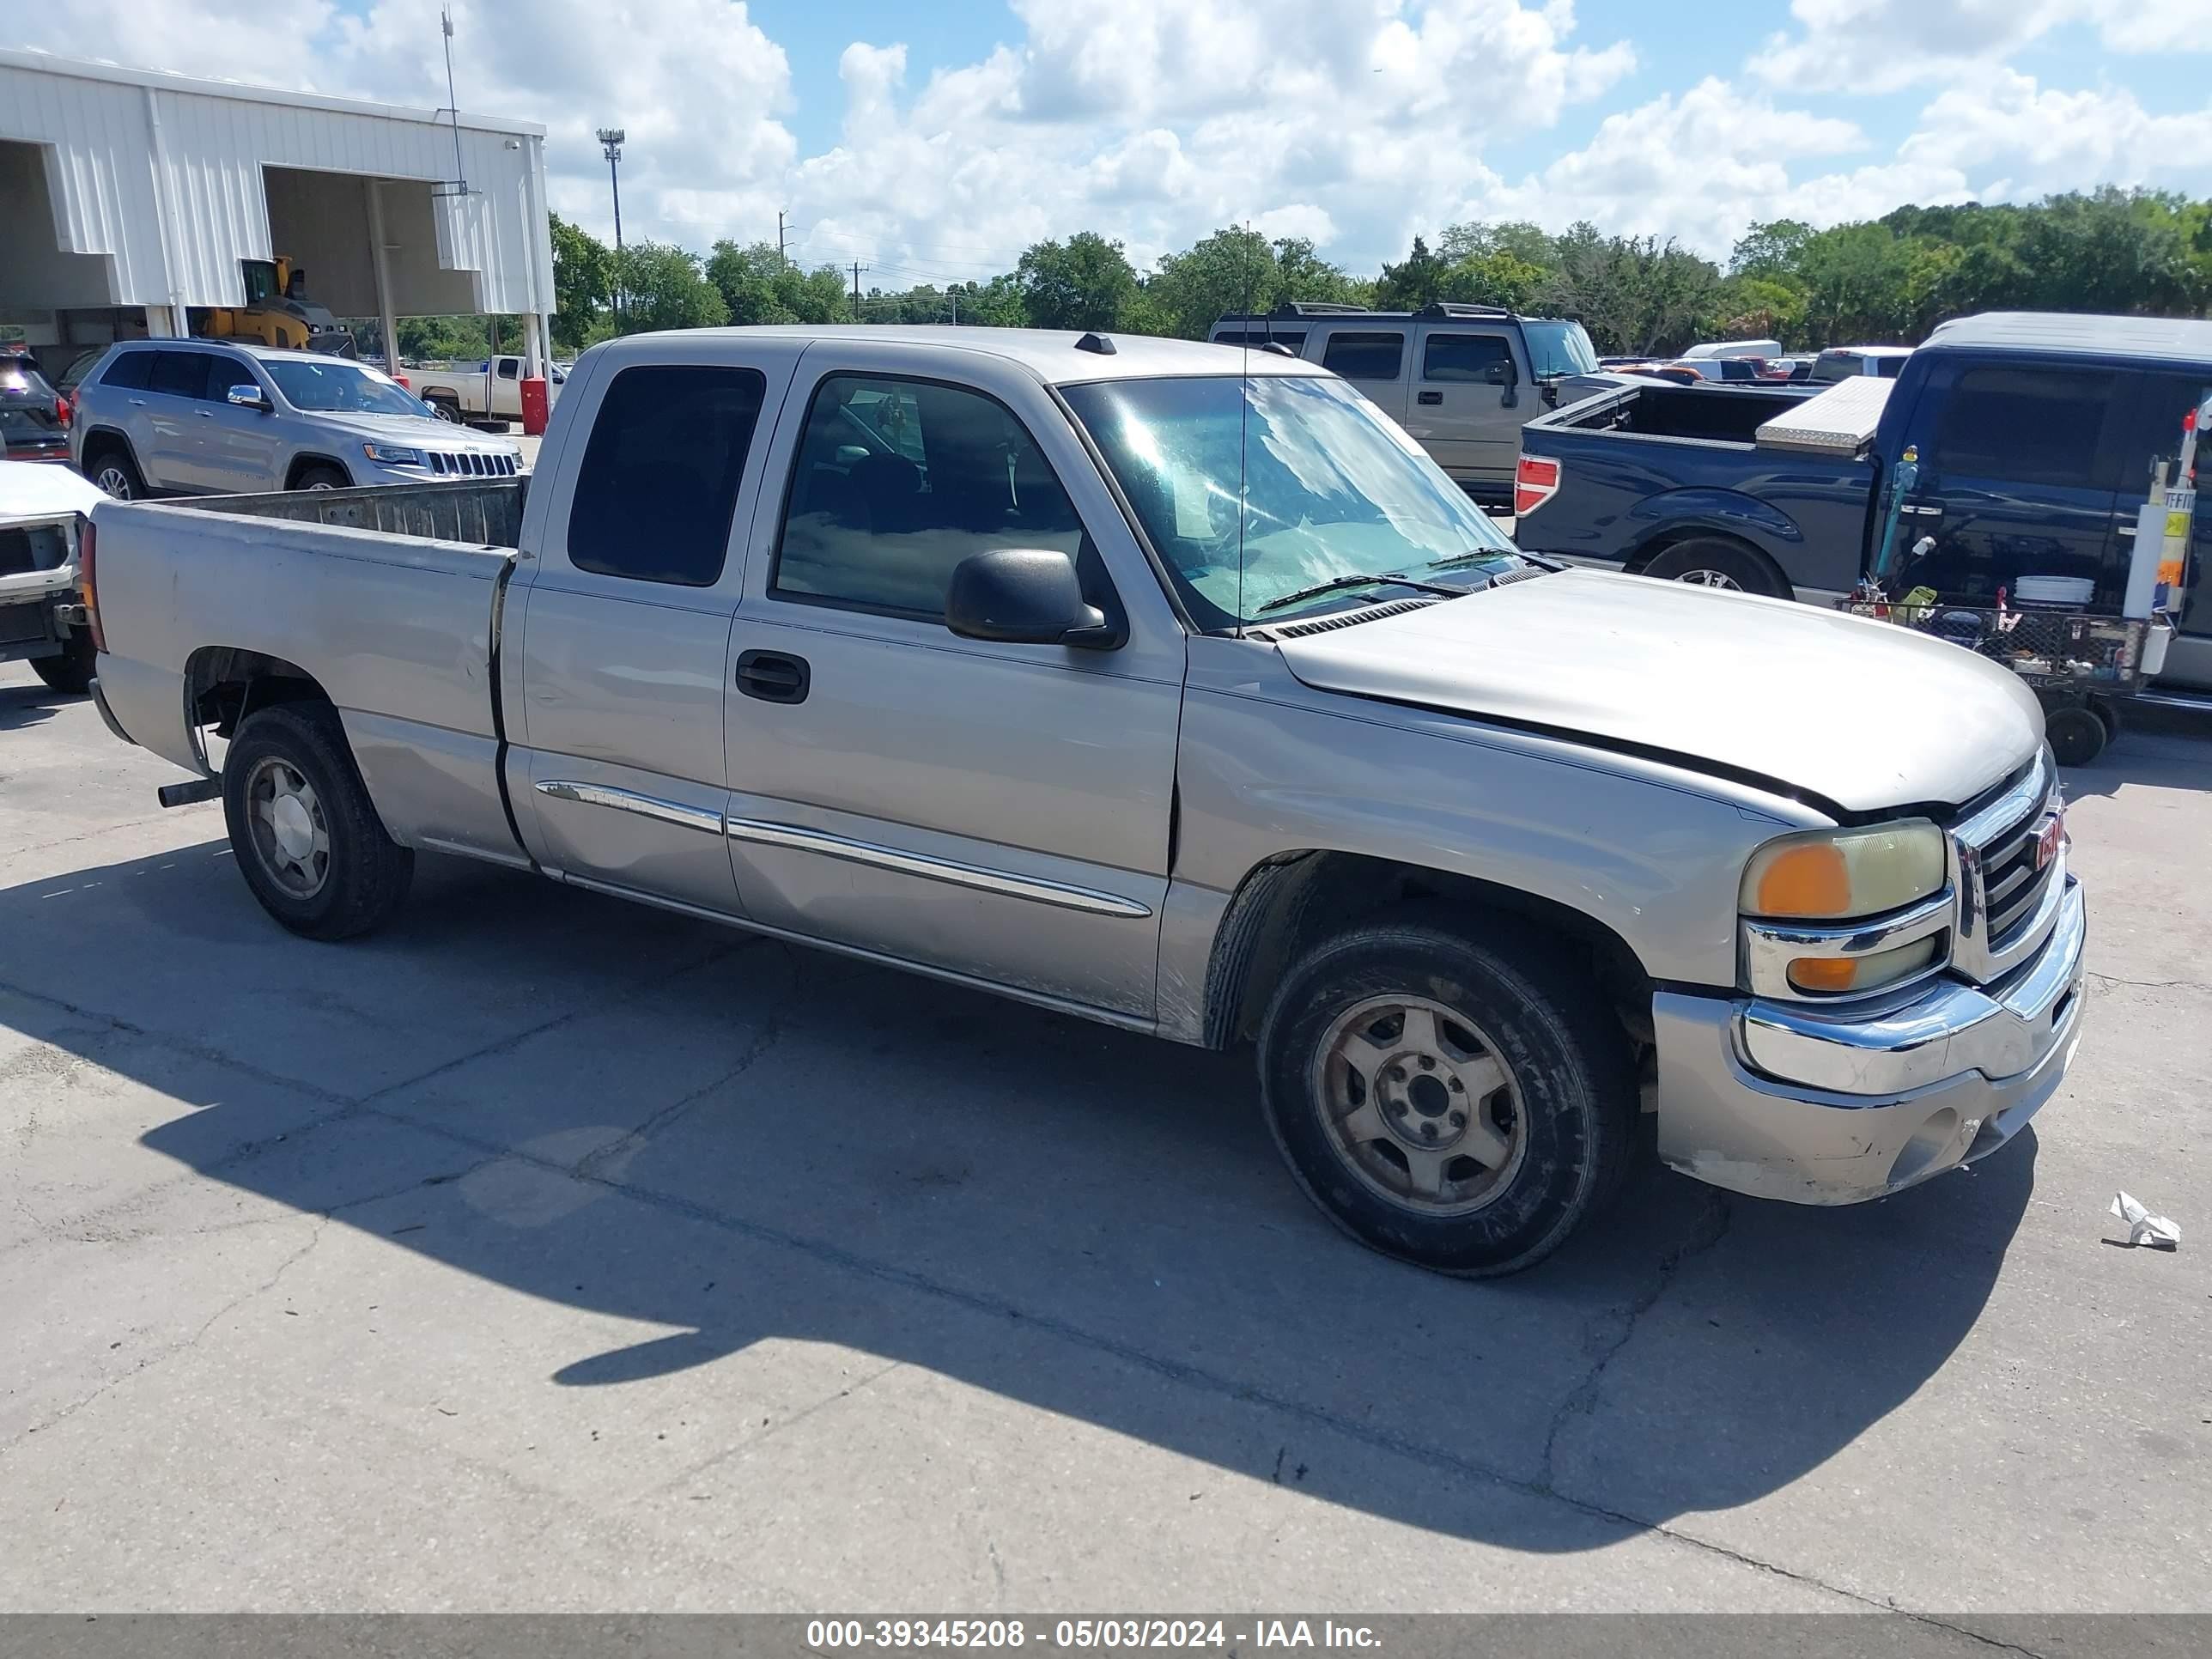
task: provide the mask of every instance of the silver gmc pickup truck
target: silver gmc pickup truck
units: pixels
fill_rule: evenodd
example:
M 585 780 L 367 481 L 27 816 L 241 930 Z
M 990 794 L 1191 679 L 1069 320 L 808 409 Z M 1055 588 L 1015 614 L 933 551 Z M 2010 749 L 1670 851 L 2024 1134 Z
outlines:
M 277 921 L 313 939 L 354 936 L 392 918 L 420 851 L 478 858 L 1200 1046 L 1255 1045 L 1264 1115 L 1295 1176 L 1326 1214 L 1377 1249 L 1448 1273 L 1502 1273 L 1542 1258 L 1614 1190 L 1647 1137 L 1668 1164 L 1735 1191 L 1820 1205 L 1874 1199 L 1997 1150 L 2057 1090 L 2081 1030 L 2084 915 L 2037 704 L 2012 675 L 1945 642 L 1783 602 L 1549 567 L 1522 557 L 1400 428 L 1317 364 L 1187 342 L 983 330 L 769 328 L 629 337 L 579 361 L 531 479 L 98 507 L 81 558 L 102 712 L 115 732 L 198 775 L 165 799 L 222 799 L 241 875 Z

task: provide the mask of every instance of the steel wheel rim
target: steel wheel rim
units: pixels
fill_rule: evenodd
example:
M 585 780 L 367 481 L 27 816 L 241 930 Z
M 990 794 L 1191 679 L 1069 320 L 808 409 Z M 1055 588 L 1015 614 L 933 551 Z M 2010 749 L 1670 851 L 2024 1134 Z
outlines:
M 1742 591 L 1740 583 L 1723 572 L 1710 568 L 1699 568 L 1684 572 L 1677 580 L 1687 584 L 1733 591 Z
M 245 794 L 254 851 L 265 872 L 287 895 L 298 899 L 311 899 L 320 891 L 329 879 L 330 842 L 327 823 L 318 795 L 297 769 L 274 756 L 259 761 L 248 777 Z
M 1491 1036 L 1462 1014 L 1431 999 L 1401 995 L 1365 998 L 1335 1018 L 1317 1048 L 1311 1085 L 1332 1148 L 1364 1186 L 1389 1202 L 1431 1218 L 1465 1215 L 1485 1207 L 1509 1186 L 1527 1157 L 1527 1115 L 1518 1082 Z
M 111 465 L 100 470 L 94 479 L 95 485 L 112 498 L 126 501 L 131 499 L 131 487 L 128 477 L 118 465 Z
M 337 486 L 326 480 L 321 480 L 307 484 L 307 489 L 310 491 L 325 491 L 334 489 Z

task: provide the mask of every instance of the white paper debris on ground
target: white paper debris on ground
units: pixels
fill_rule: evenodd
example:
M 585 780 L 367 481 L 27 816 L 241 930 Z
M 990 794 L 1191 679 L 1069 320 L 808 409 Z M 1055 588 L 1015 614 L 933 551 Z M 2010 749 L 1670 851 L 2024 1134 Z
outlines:
M 2118 1193 L 2108 1212 L 2128 1224 L 2130 1231 L 2128 1243 L 2132 1246 L 2143 1246 L 2168 1250 L 2178 1249 L 2179 1231 L 2177 1224 L 2165 1216 L 2152 1214 L 2136 1199 L 2124 1191 Z

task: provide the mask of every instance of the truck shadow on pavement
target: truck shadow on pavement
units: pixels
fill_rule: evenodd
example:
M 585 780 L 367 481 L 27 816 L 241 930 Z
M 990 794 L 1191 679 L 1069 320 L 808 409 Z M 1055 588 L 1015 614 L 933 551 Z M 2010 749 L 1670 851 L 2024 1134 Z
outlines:
M 1504 1282 L 1451 1282 L 1374 1256 L 1338 1235 L 1297 1194 L 1259 1122 L 1249 1057 L 1205 1054 L 500 872 L 425 860 L 410 908 L 378 939 L 336 948 L 290 939 L 255 907 L 217 843 L 0 890 L 0 971 L 8 1023 L 170 1097 L 142 1144 L 242 1197 L 320 1216 L 479 1282 L 468 1297 L 514 1292 L 580 1311 L 572 1355 L 516 1362 L 501 1389 L 605 1389 L 685 1376 L 702 1405 L 760 1372 L 716 1364 L 768 1339 L 835 1344 L 861 1355 L 854 1376 L 908 1365 L 1316 1498 L 1444 1532 L 1542 1550 L 1591 1549 L 1685 1512 L 1739 1506 L 1805 1475 L 1920 1389 L 1975 1326 L 2034 1186 L 2033 1134 L 1979 1167 L 1872 1206 L 1821 1212 L 1724 1197 L 1656 1168 L 1550 1264 Z M 409 1320 L 451 1322 L 452 1295 L 382 1314 L 389 1355 L 407 1351 Z M 602 1315 L 663 1328 L 610 1348 Z
M 62 706 L 83 700 L 76 695 L 52 690 L 35 679 L 27 684 L 0 685 L 0 732 L 19 731 L 47 721 Z

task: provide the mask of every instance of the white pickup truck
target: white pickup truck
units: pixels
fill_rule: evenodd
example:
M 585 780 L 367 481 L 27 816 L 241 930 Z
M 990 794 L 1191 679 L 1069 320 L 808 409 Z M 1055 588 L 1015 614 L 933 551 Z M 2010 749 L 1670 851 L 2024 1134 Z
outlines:
M 408 373 L 416 395 L 441 417 L 458 423 L 503 423 L 522 420 L 521 384 L 527 374 L 527 358 L 501 354 L 472 365 L 459 365 L 446 369 L 414 369 Z M 546 365 L 548 405 L 556 401 L 566 383 L 567 371 L 558 365 Z
M 2084 917 L 2037 704 L 2013 675 L 1939 640 L 1784 603 L 1525 560 L 1397 426 L 1318 364 L 1191 343 L 998 330 L 743 329 L 627 337 L 585 354 L 529 479 L 98 507 L 82 557 L 100 708 L 114 730 L 192 773 L 164 799 L 222 798 L 241 876 L 278 922 L 318 939 L 356 935 L 394 915 L 418 853 L 459 854 L 1197 1045 L 1255 1045 L 1262 1109 L 1298 1182 L 1349 1232 L 1391 1255 L 1461 1274 L 1504 1273 L 1543 1257 L 1614 1189 L 1646 1135 L 1675 1168 L 1735 1190 L 1821 1205 L 1876 1198 L 1996 1151 L 2054 1094 L 2081 1029 Z

